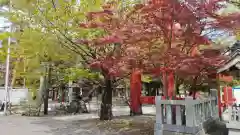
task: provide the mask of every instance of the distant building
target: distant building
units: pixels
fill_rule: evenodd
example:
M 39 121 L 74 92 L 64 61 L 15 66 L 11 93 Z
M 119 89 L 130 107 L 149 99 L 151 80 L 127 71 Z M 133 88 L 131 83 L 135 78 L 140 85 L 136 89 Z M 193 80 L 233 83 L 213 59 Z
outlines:
M 234 78 L 239 79 L 240 79 L 240 70 L 239 72 L 240 66 L 240 41 L 238 41 L 230 47 L 228 49 L 226 52 L 226 55 L 230 57 L 230 58 L 223 67 L 222 67 L 217 71 L 220 73 L 226 72 L 230 72 L 230 73 Z
M 221 76 L 219 77 L 221 81 L 230 82 L 234 79 L 235 79 L 239 80 L 240 78 L 240 41 L 238 41 L 235 43 L 230 47 L 228 49 L 225 53 L 230 59 L 226 62 L 224 66 L 221 67 L 218 71 L 218 73 L 221 73 Z M 227 104 L 230 101 L 236 101 L 237 104 L 240 104 L 240 95 L 239 86 L 237 89 L 236 87 L 234 88 L 226 86 L 227 87 L 223 87 L 221 91 L 221 96 L 223 103 Z M 234 97 L 232 96 L 233 94 L 234 96 Z

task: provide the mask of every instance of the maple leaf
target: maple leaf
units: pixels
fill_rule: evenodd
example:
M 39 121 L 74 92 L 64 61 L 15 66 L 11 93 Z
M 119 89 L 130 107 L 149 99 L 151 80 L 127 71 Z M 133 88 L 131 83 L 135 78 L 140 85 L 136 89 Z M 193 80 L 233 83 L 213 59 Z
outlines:
M 109 75 L 120 75 L 124 72 L 130 72 L 132 68 L 140 68 L 146 72 L 158 75 L 164 71 L 171 70 L 180 76 L 184 75 L 184 77 L 188 76 L 206 76 L 208 73 L 211 74 L 224 62 L 224 59 L 219 52 L 212 50 L 198 50 L 199 45 L 210 45 L 211 41 L 202 33 L 207 26 L 208 29 L 215 28 L 225 28 L 234 29 L 228 25 L 231 19 L 237 19 L 232 23 L 234 26 L 238 25 L 238 14 L 221 17 L 215 12 L 224 6 L 218 3 L 225 0 L 208 0 L 201 2 L 194 0 L 187 0 L 183 1 L 173 0 L 150 1 L 148 4 L 137 4 L 131 9 L 121 16 L 117 15 L 109 5 L 103 7 L 103 11 L 89 13 L 88 16 L 89 21 L 85 24 L 78 25 L 83 28 L 102 28 L 106 33 L 101 37 L 94 39 L 79 40 L 79 42 L 98 47 L 103 47 L 114 44 L 120 43 L 118 56 L 113 59 L 112 52 L 100 56 L 101 66 L 96 66 L 107 70 Z M 214 21 L 203 21 L 207 18 L 213 18 Z

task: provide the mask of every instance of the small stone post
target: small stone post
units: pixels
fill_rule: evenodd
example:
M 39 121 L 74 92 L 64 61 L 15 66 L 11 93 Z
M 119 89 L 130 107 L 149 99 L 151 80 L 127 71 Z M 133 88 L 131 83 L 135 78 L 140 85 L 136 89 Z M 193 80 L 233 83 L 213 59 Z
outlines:
M 71 80 L 69 80 L 68 87 L 68 97 L 69 103 L 71 103 L 73 99 L 73 81 Z
M 195 125 L 195 113 L 193 101 L 193 97 L 189 97 L 191 96 L 185 98 L 186 104 L 186 126 L 189 127 L 194 127 Z
M 216 89 L 210 89 L 210 95 L 211 97 L 215 97 L 216 99 L 213 105 L 215 105 L 211 108 L 213 108 L 213 114 L 214 116 L 213 117 L 219 118 L 220 117 L 218 113 L 219 111 L 217 110 L 222 108 L 218 108 L 217 103 L 218 105 L 218 98 L 221 98 L 219 97 L 218 96 L 218 90 Z
M 162 124 L 162 109 L 161 100 L 161 96 L 155 96 L 156 111 L 156 120 L 154 132 L 154 135 L 163 135 L 162 126 L 163 122 Z

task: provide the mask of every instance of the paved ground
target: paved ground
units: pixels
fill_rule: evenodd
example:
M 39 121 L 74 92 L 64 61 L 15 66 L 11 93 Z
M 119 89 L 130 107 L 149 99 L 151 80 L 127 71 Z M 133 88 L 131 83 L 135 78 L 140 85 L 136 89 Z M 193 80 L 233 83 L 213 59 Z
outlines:
M 129 117 L 127 121 L 125 117 L 121 117 L 115 120 L 109 121 L 101 122 L 97 119 L 85 120 L 81 120 L 81 118 L 90 116 L 86 115 L 78 116 L 58 117 L 40 117 L 36 118 L 16 116 L 11 116 L 1 117 L 0 122 L 0 133 L 4 135 L 141 135 L 139 134 L 146 135 L 153 135 L 153 130 L 151 129 L 151 134 L 144 134 L 140 133 L 143 128 L 145 128 L 147 132 L 149 128 L 141 122 L 145 121 L 148 124 L 147 120 L 153 121 L 153 118 L 149 117 L 145 117 L 141 116 L 133 119 L 139 121 L 142 123 L 141 127 L 133 125 L 128 121 L 132 118 Z M 136 134 L 132 134 L 133 131 Z M 151 126 L 153 125 L 149 125 L 149 127 Z
M 97 119 L 91 118 L 92 115 L 87 114 L 83 115 L 66 116 L 50 117 L 40 117 L 36 118 L 30 117 L 12 116 L 0 117 L 0 131 L 1 135 L 153 135 L 153 130 L 154 116 L 144 116 L 128 117 L 130 116 L 119 117 L 115 120 L 102 122 Z M 211 132 L 208 133 L 208 135 L 227 135 L 227 131 L 223 123 L 218 123 L 218 125 L 212 128 Z
M 143 124 L 142 127 L 144 127 L 145 122 L 149 121 L 153 122 L 154 120 L 153 116 L 142 116 L 131 118 L 129 116 L 129 108 L 126 106 L 113 106 L 113 112 L 114 116 L 119 117 L 112 121 L 108 121 L 102 122 L 98 120 L 98 116 L 97 111 L 92 111 L 95 113 L 89 114 L 84 114 L 65 116 L 59 116 L 39 117 L 35 117 L 11 116 L 0 116 L 0 134 L 3 135 L 128 135 L 127 132 L 132 132 L 137 130 L 136 135 L 140 135 L 138 131 L 142 128 L 137 126 L 132 127 L 131 121 L 136 121 Z M 143 112 L 146 114 L 154 114 L 155 110 L 152 106 L 143 108 Z M 95 110 L 98 108 L 91 105 L 91 110 Z M 151 124 L 149 127 L 153 127 Z M 130 133 L 129 133 L 129 135 L 134 135 Z M 147 133 L 143 135 L 148 135 Z
M 0 130 L 1 134 L 8 135 L 43 135 L 52 135 L 49 133 L 50 129 L 47 125 L 43 125 L 41 124 L 37 125 L 33 124 L 34 121 L 38 121 L 40 119 L 38 118 L 30 118 L 15 116 L 9 116 L 5 117 L 1 117 L 0 120 Z

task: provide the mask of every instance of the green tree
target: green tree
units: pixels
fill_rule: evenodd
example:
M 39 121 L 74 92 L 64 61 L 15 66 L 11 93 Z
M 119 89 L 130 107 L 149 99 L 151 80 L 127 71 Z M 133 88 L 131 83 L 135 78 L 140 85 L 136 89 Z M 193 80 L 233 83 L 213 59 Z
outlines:
M 46 62 L 56 65 L 53 70 L 57 70 L 68 76 L 64 75 L 63 78 L 68 78 L 68 80 L 79 78 L 79 76 L 89 78 L 98 78 L 99 74 L 92 73 L 92 71 L 88 69 L 89 63 L 92 59 L 96 59 L 98 56 L 103 54 L 108 50 L 112 51 L 112 47 L 105 48 L 104 50 L 100 50 L 99 48 L 76 44 L 74 40 L 81 38 L 94 38 L 104 33 L 104 31 L 97 29 L 83 29 L 78 27 L 80 22 L 85 22 L 86 18 L 85 14 L 90 11 L 93 12 L 101 9 L 101 5 L 105 1 L 101 0 L 90 1 L 88 0 L 81 0 L 81 4 L 78 4 L 74 1 L 70 1 L 66 2 L 65 0 L 51 1 L 23 0 L 20 1 L 16 0 L 12 0 L 13 9 L 8 19 L 17 26 L 17 30 L 13 35 L 18 41 L 18 46 L 14 48 L 14 57 L 18 58 L 19 62 L 15 64 L 15 74 L 19 76 L 24 76 L 28 85 L 27 86 L 33 89 L 37 89 L 39 85 L 39 77 L 45 74 L 41 64 Z M 61 62 L 66 64 L 59 64 L 64 66 L 65 70 L 57 64 L 55 64 Z M 81 63 L 81 69 L 75 67 L 75 65 Z M 24 61 L 24 65 L 19 64 Z M 73 74 L 69 74 L 69 72 L 73 72 Z
M 46 76 L 51 83 L 52 74 L 45 71 L 47 69 L 43 65 L 43 63 L 47 63 L 49 71 L 56 70 L 63 72 L 63 78 L 76 79 L 76 75 L 86 77 L 93 77 L 92 73 L 85 69 L 87 62 L 88 64 L 89 57 L 93 57 L 93 53 L 86 47 L 82 47 L 75 44 L 74 41 L 75 37 L 86 36 L 93 36 L 94 31 L 83 31 L 77 28 L 79 21 L 85 21 L 84 13 L 98 8 L 101 3 L 97 1 L 94 3 L 87 1 L 81 1 L 81 6 L 72 1 L 67 2 L 63 0 L 60 0 L 56 2 L 52 1 L 23 0 L 20 1 L 15 0 L 11 0 L 10 7 L 11 5 L 11 14 L 4 12 L 6 16 L 14 25 L 16 29 L 12 36 L 17 39 L 17 46 L 13 46 L 11 55 L 12 57 L 13 72 L 12 83 L 14 86 L 15 79 L 20 77 L 25 79 L 26 86 L 34 92 L 39 88 L 39 78 Z M 77 63 L 82 63 L 82 69 L 67 70 L 69 68 L 75 67 Z M 9 1 L 2 1 L 1 5 L 9 6 Z M 73 74 L 67 74 L 70 70 L 73 72 L 77 72 L 74 77 L 69 76 Z M 62 70 L 59 67 L 59 63 L 63 63 L 64 67 L 66 70 Z M 40 99 L 44 93 L 40 92 Z M 5 50 L 3 50 L 3 55 L 6 55 Z M 2 38 L 6 37 L 7 32 L 3 37 Z M 75 60 L 80 57 L 79 61 Z
M 86 13 L 100 11 L 105 0 L 81 0 L 79 4 L 74 0 L 70 1 L 60 0 L 56 1 L 52 0 L 48 1 L 30 0 L 12 0 L 12 10 L 11 14 L 7 14 L 10 21 L 14 23 L 17 27 L 17 31 L 13 35 L 18 41 L 19 46 L 15 48 L 14 56 L 20 60 L 18 61 L 25 61 L 25 66 L 17 63 L 15 67 L 16 71 L 15 75 L 23 74 L 29 84 L 32 85 L 33 89 L 37 89 L 39 85 L 39 76 L 43 75 L 43 72 L 41 64 L 43 62 L 50 62 L 55 65 L 53 71 L 60 71 L 64 74 L 68 74 L 67 76 L 61 76 L 69 80 L 79 78 L 78 76 L 95 79 L 103 76 L 103 72 L 99 72 L 100 74 L 93 73 L 93 71 L 88 69 L 91 61 L 108 53 L 108 54 L 114 51 L 115 46 L 114 45 L 102 48 L 99 48 L 95 46 L 90 46 L 76 43 L 76 39 L 93 39 L 102 35 L 106 32 L 101 29 L 88 29 L 80 28 L 79 24 L 87 21 Z M 132 2 L 128 1 L 124 2 L 115 3 L 115 8 L 121 10 L 116 10 L 120 16 L 131 7 Z M 106 91 L 112 91 L 112 86 L 113 78 L 105 78 Z M 60 63 L 64 60 L 63 64 L 59 65 L 55 63 Z M 75 66 L 81 63 L 81 68 Z M 111 107 L 111 98 L 108 98 L 110 103 Z M 75 73 L 69 75 L 70 71 Z M 103 100 L 105 101 L 106 97 L 104 96 Z M 112 93 L 108 92 L 108 96 Z M 8 5 L 8 2 L 4 3 Z M 107 104 L 104 101 L 103 104 Z M 32 74 L 36 74 L 36 76 Z

